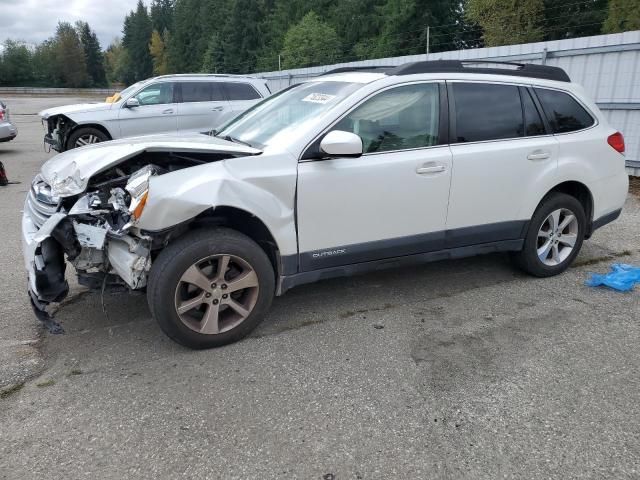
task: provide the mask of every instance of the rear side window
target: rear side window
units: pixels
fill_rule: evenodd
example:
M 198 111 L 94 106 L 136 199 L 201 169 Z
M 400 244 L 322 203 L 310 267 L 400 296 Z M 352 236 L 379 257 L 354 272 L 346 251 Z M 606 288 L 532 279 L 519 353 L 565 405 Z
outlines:
M 571 132 L 587 128 L 594 124 L 594 120 L 588 112 L 570 95 L 566 93 L 554 90 L 544 89 L 534 89 L 542 105 L 552 129 L 553 133 L 564 133 Z
M 225 98 L 218 84 L 213 82 L 181 82 L 180 86 L 181 88 L 182 103 L 200 102 L 221 101 Z
M 524 132 L 523 123 L 523 116 L 519 90 L 518 86 L 474 83 L 456 83 L 452 83 L 455 102 L 455 119 L 456 143 L 471 142 L 522 137 Z
M 244 83 L 236 82 L 230 83 L 232 82 L 226 83 L 226 82 L 222 84 L 225 91 L 226 91 L 227 99 L 231 101 L 252 100 L 262 98 L 255 89 L 251 85 Z
M 526 132 L 525 131 L 526 136 L 537 136 L 546 134 L 545 127 L 542 118 L 533 101 L 530 92 L 526 89 L 522 89 L 522 99 L 525 118 Z

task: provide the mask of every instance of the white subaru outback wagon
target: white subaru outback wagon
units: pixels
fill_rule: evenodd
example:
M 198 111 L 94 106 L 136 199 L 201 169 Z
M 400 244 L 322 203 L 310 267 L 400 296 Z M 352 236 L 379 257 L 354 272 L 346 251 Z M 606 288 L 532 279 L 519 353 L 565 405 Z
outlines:
M 150 310 L 167 336 L 192 348 L 220 346 L 243 338 L 261 321 L 274 297 L 299 284 L 393 266 L 502 251 L 512 252 L 516 265 L 539 278 L 558 274 L 567 269 L 592 231 L 618 218 L 628 191 L 622 135 L 609 126 L 595 104 L 558 68 L 530 65 L 475 66 L 455 61 L 413 63 L 377 71 L 334 72 L 291 87 L 267 99 L 210 135 L 147 137 L 113 141 L 68 151 L 49 160 L 35 179 L 27 199 L 23 220 L 24 257 L 29 274 L 29 291 L 36 315 L 47 320 L 47 305 L 63 299 L 69 289 L 64 277 L 66 261 L 74 266 L 81 284 L 97 289 L 118 285 L 133 290 L 146 289 Z
M 121 138 L 152 134 L 174 134 L 186 132 L 207 132 L 227 122 L 271 94 L 265 80 L 247 76 L 207 74 L 180 74 L 161 76 L 138 82 L 109 98 L 107 102 L 69 105 L 44 110 L 39 113 L 45 128 L 44 142 L 59 152 L 86 145 Z

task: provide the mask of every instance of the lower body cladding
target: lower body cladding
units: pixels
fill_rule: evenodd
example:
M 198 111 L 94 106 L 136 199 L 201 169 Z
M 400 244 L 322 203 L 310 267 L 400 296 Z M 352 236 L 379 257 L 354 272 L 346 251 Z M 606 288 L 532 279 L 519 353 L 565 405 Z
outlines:
M 39 228 L 26 210 L 22 222 L 22 234 L 25 263 L 29 274 L 29 293 L 37 316 L 42 319 L 50 318 L 47 312 L 47 306 L 53 303 L 59 303 L 67 296 L 69 289 L 65 276 L 66 264 L 65 256 L 77 271 L 79 283 L 92 288 L 104 288 L 108 281 L 110 286 L 115 284 L 132 289 L 139 289 L 146 286 L 147 274 L 151 266 L 151 239 L 130 234 L 121 234 L 110 229 L 107 223 L 92 225 L 78 222 L 72 215 L 57 213 L 51 216 Z

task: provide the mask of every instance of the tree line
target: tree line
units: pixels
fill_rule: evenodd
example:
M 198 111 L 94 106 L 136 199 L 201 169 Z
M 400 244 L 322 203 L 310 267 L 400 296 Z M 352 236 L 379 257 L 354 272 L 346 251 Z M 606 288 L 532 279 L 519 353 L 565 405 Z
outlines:
M 115 40 L 103 53 L 94 34 L 86 23 L 59 23 L 55 36 L 32 49 L 15 40 L 7 40 L 0 61 L 0 85 L 41 84 L 61 86 L 100 86 L 107 82 L 129 84 L 154 75 L 190 72 L 225 73 L 249 73 L 367 59 L 452 50 L 560 39 L 640 29 L 640 1 L 629 0 L 454 0 L 153 0 L 148 7 L 141 1 L 124 19 L 121 39 Z

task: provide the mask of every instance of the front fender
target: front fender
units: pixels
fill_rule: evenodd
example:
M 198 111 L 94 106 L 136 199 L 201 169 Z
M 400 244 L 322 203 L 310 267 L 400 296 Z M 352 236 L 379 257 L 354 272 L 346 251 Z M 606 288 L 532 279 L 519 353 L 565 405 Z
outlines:
M 270 231 L 278 245 L 281 255 L 297 254 L 294 208 L 296 169 L 278 167 L 275 160 L 262 157 L 244 157 L 190 168 L 151 178 L 149 184 L 149 194 L 147 202 L 138 224 L 139 228 L 150 231 L 157 231 L 166 229 L 187 221 L 208 209 L 219 207 L 233 207 L 250 213 L 262 221 Z

